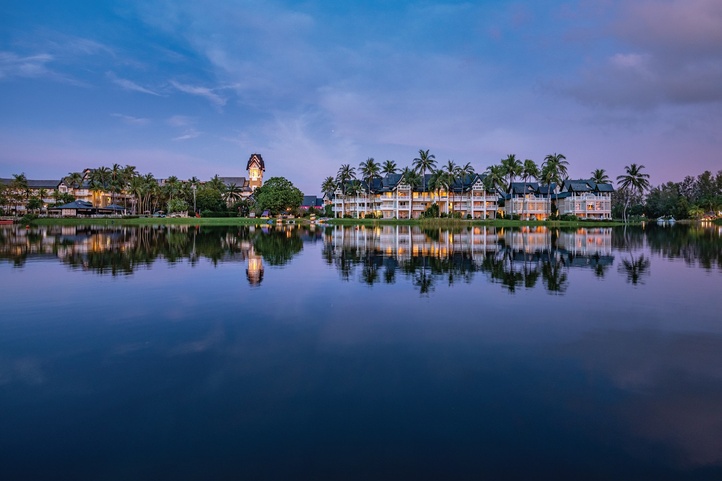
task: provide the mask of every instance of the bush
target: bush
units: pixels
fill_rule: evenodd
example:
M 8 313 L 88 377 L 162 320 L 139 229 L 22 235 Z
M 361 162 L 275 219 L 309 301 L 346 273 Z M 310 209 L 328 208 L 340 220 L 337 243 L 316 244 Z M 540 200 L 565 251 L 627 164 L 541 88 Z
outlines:
M 38 219 L 38 215 L 29 213 L 25 215 L 20 219 L 20 223 L 23 224 L 28 224 L 32 222 L 37 219 Z
M 558 220 L 565 221 L 577 221 L 579 220 L 577 216 L 572 214 L 564 214 L 560 216 L 558 216 Z
M 218 218 L 236 217 L 236 212 L 220 211 L 203 210 L 201 213 L 201 217 Z

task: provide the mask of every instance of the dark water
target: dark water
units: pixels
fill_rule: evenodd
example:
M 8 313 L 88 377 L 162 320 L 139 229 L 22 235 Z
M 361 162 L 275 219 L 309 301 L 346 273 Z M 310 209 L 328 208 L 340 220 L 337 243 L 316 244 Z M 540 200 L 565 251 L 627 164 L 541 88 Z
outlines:
M 395 228 L 259 229 L 237 228 L 56 228 L 0 230 L 0 479 L 447 479 L 722 480 L 722 235 L 718 227 L 652 226 L 646 228 L 512 231 L 478 228 L 456 232 Z

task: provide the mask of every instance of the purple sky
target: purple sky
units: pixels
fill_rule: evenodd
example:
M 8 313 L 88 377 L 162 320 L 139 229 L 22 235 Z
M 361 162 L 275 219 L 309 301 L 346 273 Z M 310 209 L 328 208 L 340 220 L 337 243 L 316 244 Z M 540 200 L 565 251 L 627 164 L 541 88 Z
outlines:
M 254 151 L 262 154 L 267 165 L 266 177 L 285 176 L 307 194 L 319 193 L 322 179 L 335 173 L 343 162 L 357 166 L 368 157 L 408 166 L 421 149 L 430 149 L 441 165 L 450 159 L 481 171 L 511 153 L 540 162 L 548 153 L 566 154 L 571 177 L 587 177 L 593 169 L 604 168 L 613 179 L 630 163 L 645 164 L 653 185 L 722 167 L 722 0 L 694 0 L 538 2 L 435 2 L 145 1 L 29 1 L 0 5 L 0 178 L 25 171 L 29 178 L 59 178 L 72 171 L 116 163 L 135 165 L 140 172 L 179 178 L 245 175 L 245 162 Z

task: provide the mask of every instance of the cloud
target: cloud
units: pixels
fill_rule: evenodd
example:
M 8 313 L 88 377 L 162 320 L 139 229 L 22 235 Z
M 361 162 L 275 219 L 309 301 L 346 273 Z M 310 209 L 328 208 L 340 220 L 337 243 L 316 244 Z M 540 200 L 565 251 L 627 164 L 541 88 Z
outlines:
M 106 76 L 115 84 L 126 90 L 138 92 L 152 95 L 159 96 L 159 94 L 151 90 L 141 86 L 129 80 L 117 77 L 114 73 L 109 71 L 110 72 L 106 72 Z
M 188 140 L 199 137 L 202 133 L 200 132 L 194 128 L 190 128 L 185 130 L 183 134 L 179 136 L 172 139 L 174 141 L 181 141 Z
M 169 83 L 178 90 L 187 94 L 199 96 L 205 98 L 215 105 L 221 107 L 226 104 L 227 100 L 217 94 L 211 89 L 204 87 L 194 86 L 177 82 L 173 80 Z
M 110 116 L 118 118 L 127 124 L 132 125 L 140 126 L 149 124 L 150 120 L 146 118 L 139 118 L 118 113 L 114 113 Z
M 185 127 L 193 124 L 194 120 L 190 117 L 181 115 L 174 115 L 167 120 L 168 124 L 174 127 Z
M 680 0 L 629 2 L 621 3 L 610 22 L 599 27 L 599 40 L 612 43 L 617 51 L 603 57 L 589 56 L 587 63 L 578 70 L 576 79 L 563 85 L 561 89 L 583 103 L 614 108 L 653 109 L 666 104 L 693 104 L 722 102 L 722 5 L 718 0 Z
M 46 76 L 52 74 L 46 65 L 54 60 L 53 56 L 46 53 L 27 56 L 19 56 L 11 52 L 0 52 L 0 78 L 22 77 L 31 78 Z

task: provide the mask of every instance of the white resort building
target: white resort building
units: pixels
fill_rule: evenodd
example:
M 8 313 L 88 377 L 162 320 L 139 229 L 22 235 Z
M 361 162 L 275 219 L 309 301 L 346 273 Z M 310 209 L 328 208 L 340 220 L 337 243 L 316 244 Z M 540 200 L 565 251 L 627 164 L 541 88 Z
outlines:
M 370 216 L 386 219 L 418 219 L 424 211 L 436 203 L 439 207 L 441 213 L 459 215 L 463 218 L 484 219 L 496 218 L 498 207 L 498 196 L 496 192 L 487 190 L 483 182 L 483 174 L 468 175 L 463 181 L 458 179 L 450 189 L 431 190 L 420 187 L 413 187 L 403 181 L 401 174 L 391 174 L 381 178 L 374 178 L 370 185 L 365 181 L 357 182 L 360 188 L 356 191 L 348 190 L 349 184 L 337 187 L 332 200 L 335 217 L 349 216 L 355 218 L 362 218 Z M 426 174 L 424 185 L 428 185 L 430 174 Z

